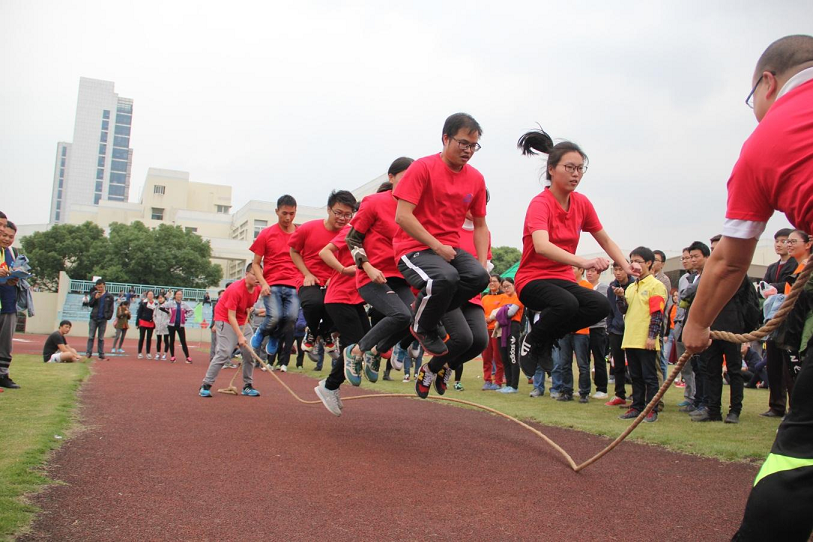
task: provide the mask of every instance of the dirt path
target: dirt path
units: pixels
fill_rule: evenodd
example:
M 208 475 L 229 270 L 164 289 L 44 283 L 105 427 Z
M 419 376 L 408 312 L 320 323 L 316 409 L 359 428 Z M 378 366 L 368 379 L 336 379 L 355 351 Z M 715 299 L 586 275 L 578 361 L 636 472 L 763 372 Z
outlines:
M 259 399 L 218 394 L 211 400 L 199 398 L 196 392 L 205 369 L 201 355 L 194 365 L 138 360 L 131 356 L 95 363 L 95 373 L 81 394 L 84 432 L 67 442 L 50 464 L 51 475 L 66 484 L 51 487 L 34 500 L 44 510 L 24 540 L 331 540 L 528 540 L 532 539 L 677 540 L 729 540 L 738 525 L 757 466 L 724 463 L 627 443 L 587 471 L 575 475 L 559 457 L 528 432 L 492 415 L 411 399 L 348 401 L 341 419 L 329 414 L 323 407 L 298 405 L 269 375 L 258 371 L 254 385 L 264 393 Z M 561 428 L 542 429 L 581 462 L 604 446 L 608 440 Z M 291 372 L 281 376 L 302 398 L 313 399 L 314 380 Z M 233 373 L 225 370 L 214 387 L 225 387 Z

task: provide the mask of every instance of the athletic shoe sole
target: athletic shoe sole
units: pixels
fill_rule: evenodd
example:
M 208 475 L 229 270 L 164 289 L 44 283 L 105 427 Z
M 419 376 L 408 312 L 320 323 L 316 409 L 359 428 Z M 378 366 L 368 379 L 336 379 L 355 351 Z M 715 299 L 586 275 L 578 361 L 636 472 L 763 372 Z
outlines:
M 448 348 L 442 343 L 443 348 L 441 352 L 437 352 L 427 347 L 419 334 L 410 325 L 410 332 L 416 340 L 418 340 L 423 348 L 425 353 L 432 356 L 439 357 L 443 356 L 448 354 Z M 441 350 L 439 347 L 437 350 Z
M 337 411 L 332 410 L 328 404 L 327 398 L 324 396 L 320 386 L 317 386 L 313 389 L 327 410 L 336 416 L 341 416 L 341 408 Z

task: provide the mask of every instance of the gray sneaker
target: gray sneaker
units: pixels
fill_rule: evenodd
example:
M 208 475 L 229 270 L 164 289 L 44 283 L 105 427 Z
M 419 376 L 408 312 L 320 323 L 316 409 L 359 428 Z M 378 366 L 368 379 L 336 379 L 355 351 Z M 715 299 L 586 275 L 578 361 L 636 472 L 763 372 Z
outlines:
M 561 395 L 560 394 L 559 392 L 551 391 L 549 394 L 550 398 L 553 399 L 559 399 L 557 398 Z
M 320 399 L 327 410 L 328 410 L 336 416 L 341 416 L 342 411 L 341 406 L 341 401 L 339 395 L 339 390 L 328 390 L 325 386 L 325 380 L 320 380 L 318 386 L 313 389 Z
M 529 396 L 533 398 L 543 396 L 543 392 L 538 389 L 539 388 L 535 388 L 530 392 Z

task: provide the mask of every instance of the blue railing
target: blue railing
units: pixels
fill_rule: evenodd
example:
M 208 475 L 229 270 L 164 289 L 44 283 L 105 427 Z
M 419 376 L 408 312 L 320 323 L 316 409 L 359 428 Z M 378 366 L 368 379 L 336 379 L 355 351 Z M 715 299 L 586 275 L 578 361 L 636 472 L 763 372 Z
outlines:
M 184 300 L 202 302 L 207 291 L 206 289 L 186 288 L 175 286 L 146 285 L 140 284 L 118 283 L 106 282 L 106 290 L 117 297 L 119 293 L 123 293 L 127 294 L 132 287 L 135 296 L 139 298 L 148 291 L 152 291 L 157 295 L 160 291 L 183 290 Z M 90 292 L 95 288 L 95 282 L 91 281 L 70 279 L 69 292 L 83 294 Z

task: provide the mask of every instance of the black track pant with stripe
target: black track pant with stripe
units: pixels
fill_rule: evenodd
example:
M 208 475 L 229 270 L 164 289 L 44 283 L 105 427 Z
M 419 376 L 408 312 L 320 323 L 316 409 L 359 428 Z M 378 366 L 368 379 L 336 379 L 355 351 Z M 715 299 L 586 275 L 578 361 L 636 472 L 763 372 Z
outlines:
M 441 319 L 446 312 L 460 308 L 463 304 L 485 289 L 489 281 L 489 274 L 478 261 L 469 253 L 457 247 L 455 257 L 449 263 L 430 249 L 404 254 L 397 265 L 407 282 L 419 291 L 415 305 L 414 329 L 423 332 L 430 332 L 436 329 Z

